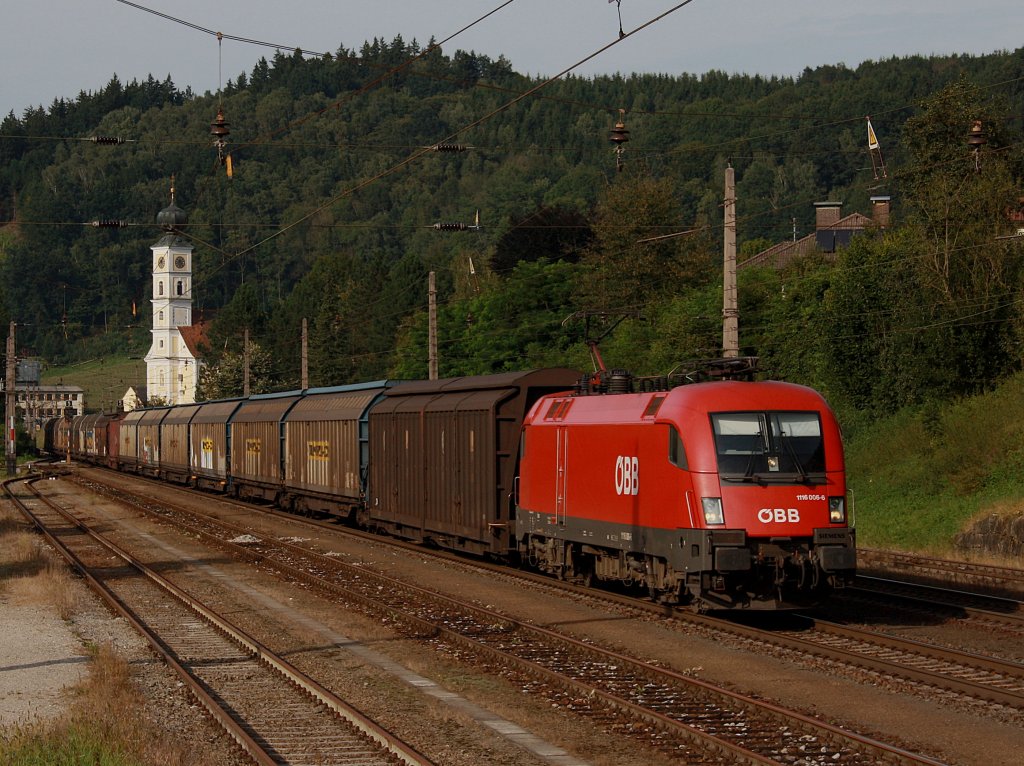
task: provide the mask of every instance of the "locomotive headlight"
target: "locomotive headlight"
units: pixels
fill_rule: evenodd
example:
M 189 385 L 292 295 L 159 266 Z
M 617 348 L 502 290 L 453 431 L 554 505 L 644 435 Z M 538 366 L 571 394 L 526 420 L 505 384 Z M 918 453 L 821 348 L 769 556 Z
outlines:
M 721 497 L 702 497 L 702 506 L 705 523 L 709 525 L 719 525 L 724 524 L 724 517 Z
M 844 523 L 846 519 L 845 506 L 845 498 L 840 496 L 828 497 L 829 505 L 829 515 L 830 523 Z

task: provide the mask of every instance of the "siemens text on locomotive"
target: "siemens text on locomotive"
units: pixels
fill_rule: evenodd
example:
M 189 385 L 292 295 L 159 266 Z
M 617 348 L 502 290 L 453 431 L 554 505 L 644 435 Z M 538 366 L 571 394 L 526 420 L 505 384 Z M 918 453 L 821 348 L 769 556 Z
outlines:
M 269 501 L 294 512 L 330 514 L 362 527 L 477 555 L 526 564 L 566 579 L 620 583 L 640 589 L 659 601 L 703 608 L 786 608 L 813 604 L 852 579 L 856 566 L 854 531 L 848 518 L 843 451 L 838 423 L 823 398 L 810 388 L 772 381 L 716 380 L 675 385 L 669 380 L 635 380 L 623 372 L 582 375 L 566 368 L 405 383 L 383 381 L 105 415 L 85 415 L 46 424 L 46 446 L 57 454 L 244 498 Z

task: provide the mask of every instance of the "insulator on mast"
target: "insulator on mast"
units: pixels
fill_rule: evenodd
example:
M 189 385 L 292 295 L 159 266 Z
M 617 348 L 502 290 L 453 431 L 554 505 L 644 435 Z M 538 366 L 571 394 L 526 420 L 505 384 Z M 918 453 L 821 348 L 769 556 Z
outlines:
M 432 228 L 439 231 L 467 231 L 465 230 L 478 231 L 481 229 L 480 218 L 480 212 L 477 210 L 474 217 L 474 223 L 468 224 L 461 222 L 440 222 L 432 224 Z
M 987 135 L 981 120 L 974 120 L 971 127 L 968 132 L 967 144 L 972 149 L 975 162 L 975 170 L 980 172 L 980 154 L 983 147 L 987 142 Z
M 624 149 L 624 144 L 630 140 L 629 135 L 630 131 L 626 127 L 624 121 L 625 109 L 619 108 L 619 119 L 609 133 L 609 141 L 614 145 L 614 149 L 616 156 L 616 167 L 618 171 L 621 171 L 624 165 L 623 157 Z
M 214 137 L 213 145 L 217 150 L 218 160 L 222 165 L 225 164 L 225 151 L 227 143 L 226 139 L 230 132 L 228 125 L 229 124 L 225 119 L 222 108 L 219 108 L 215 119 L 211 124 L 211 133 Z

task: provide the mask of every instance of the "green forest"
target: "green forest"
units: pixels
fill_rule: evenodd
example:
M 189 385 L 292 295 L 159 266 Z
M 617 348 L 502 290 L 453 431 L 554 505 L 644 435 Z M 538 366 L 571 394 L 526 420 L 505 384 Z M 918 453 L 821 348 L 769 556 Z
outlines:
M 856 236 L 835 258 L 813 253 L 783 269 L 742 269 L 738 272 L 741 352 L 759 356 L 767 375 L 817 387 L 851 427 L 897 410 L 990 390 L 1022 367 L 1024 238 L 1015 237 L 1024 189 L 1024 49 L 981 56 L 913 57 L 809 69 L 794 78 L 726 74 L 570 76 L 550 83 L 515 72 L 506 60 L 393 39 L 322 57 L 279 53 L 229 81 L 220 94 L 184 92 L 169 80 L 122 83 L 115 76 L 102 88 L 2 119 L 0 135 L 0 308 L 18 328 L 19 355 L 35 355 L 54 365 L 118 355 L 141 356 L 149 349 L 151 246 L 163 235 L 155 216 L 169 204 L 171 184 L 189 222 L 178 231 L 194 244 L 194 317 L 211 321 L 204 397 L 238 394 L 243 332 L 254 340 L 253 390 L 285 390 L 299 387 L 301 323 L 308 321 L 310 385 L 427 376 L 427 274 L 437 274 L 439 370 L 442 377 L 554 365 L 591 368 L 586 339 L 623 319 L 600 343 L 608 366 L 661 375 L 689 360 L 721 355 L 724 169 L 735 168 L 740 259 L 814 229 L 814 201 L 842 200 L 844 213 L 868 212 L 872 195 L 892 197 L 892 225 Z M 867 116 L 878 138 L 886 169 L 880 174 L 867 146 Z M 219 153 L 210 128 L 220 108 L 230 130 Z M 629 133 L 619 156 L 608 135 L 620 119 Z M 581 311 L 605 313 L 588 326 L 570 317 Z M 983 142 L 968 143 L 969 130 L 979 120 Z

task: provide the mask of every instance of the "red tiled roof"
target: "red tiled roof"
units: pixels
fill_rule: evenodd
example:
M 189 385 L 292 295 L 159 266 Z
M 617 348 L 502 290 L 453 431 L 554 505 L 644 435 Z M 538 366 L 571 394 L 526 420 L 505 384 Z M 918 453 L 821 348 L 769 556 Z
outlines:
M 201 321 L 197 323 L 189 326 L 180 326 L 177 328 L 187 348 L 193 357 L 197 359 L 201 358 L 202 354 L 201 349 L 209 345 L 209 340 L 207 335 L 208 321 Z

